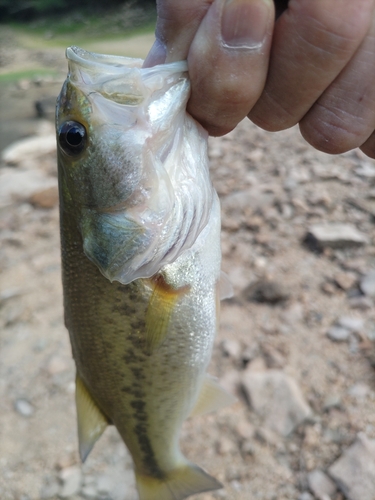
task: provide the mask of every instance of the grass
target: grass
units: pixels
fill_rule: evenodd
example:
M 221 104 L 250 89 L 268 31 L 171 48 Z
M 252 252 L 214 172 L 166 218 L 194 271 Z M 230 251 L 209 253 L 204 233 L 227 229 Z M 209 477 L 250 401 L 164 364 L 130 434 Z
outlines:
M 34 80 L 39 78 L 49 76 L 54 77 L 58 74 L 56 71 L 45 69 L 47 68 L 42 68 L 38 69 L 31 69 L 22 71 L 18 71 L 0 74 L 0 84 L 6 84 L 13 83 L 25 79 L 30 80 Z
M 58 47 L 74 44 L 79 45 L 86 43 L 108 40 L 123 39 L 143 34 L 151 33 L 155 30 L 156 12 L 152 7 L 144 8 L 136 7 L 130 3 L 123 5 L 117 9 L 100 13 L 77 12 L 67 15 L 62 15 L 49 18 L 42 18 L 26 23 L 10 23 L 6 26 L 13 31 L 20 44 L 28 48 L 33 48 Z

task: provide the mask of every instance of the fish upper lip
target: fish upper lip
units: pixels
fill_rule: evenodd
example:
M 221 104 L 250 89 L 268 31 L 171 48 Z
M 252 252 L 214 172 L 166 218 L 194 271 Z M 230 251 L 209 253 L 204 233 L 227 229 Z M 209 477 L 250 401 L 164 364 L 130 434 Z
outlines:
M 150 76 L 154 73 L 160 74 L 161 71 L 169 74 L 174 71 L 178 73 L 183 72 L 188 70 L 187 61 L 179 61 L 165 64 L 161 64 L 150 68 L 142 68 L 143 59 L 136 59 L 127 57 L 106 55 L 90 52 L 76 46 L 71 46 L 66 49 L 66 57 L 70 63 L 86 70 L 93 71 L 98 74 L 102 73 L 108 76 L 111 75 L 115 77 L 123 75 L 130 70 L 137 69 L 145 76 Z

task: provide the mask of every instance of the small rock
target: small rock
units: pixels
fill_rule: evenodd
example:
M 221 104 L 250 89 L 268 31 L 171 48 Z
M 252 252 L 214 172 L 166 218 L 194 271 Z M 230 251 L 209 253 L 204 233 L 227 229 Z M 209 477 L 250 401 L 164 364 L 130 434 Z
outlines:
M 351 308 L 361 310 L 368 310 L 373 308 L 374 306 L 373 300 L 369 297 L 361 296 L 356 296 L 358 297 L 353 297 L 348 300 L 349 304 Z
M 46 368 L 47 372 L 51 375 L 56 375 L 54 374 L 60 373 L 67 370 L 68 368 L 67 364 L 64 361 L 61 357 L 57 356 L 53 356 L 49 361 Z
M 348 391 L 348 394 L 358 400 L 362 400 L 366 398 L 369 394 L 371 390 L 369 386 L 367 384 L 361 383 L 357 383 L 350 387 Z
M 1 158 L 4 163 L 10 165 L 17 165 L 27 160 L 31 157 L 36 158 L 46 154 L 54 152 L 56 149 L 56 138 L 55 133 L 43 136 L 35 136 L 26 138 L 13 143 L 2 151 Z
M 95 486 L 91 485 L 86 485 L 88 486 L 84 486 L 81 490 L 81 493 L 85 498 L 90 499 L 96 499 L 98 496 L 98 492 Z
M 371 270 L 361 279 L 360 284 L 360 288 L 363 293 L 367 296 L 370 297 L 375 298 L 375 270 Z
M 347 273 L 342 272 L 344 273 L 339 273 L 334 276 L 335 283 L 336 283 L 339 288 L 346 291 L 353 287 L 356 283 L 357 281 L 357 277 L 354 273 L 346 272 Z
M 310 489 L 314 495 L 318 500 L 330 500 L 336 491 L 336 485 L 324 472 L 319 469 L 316 469 L 308 474 L 308 484 Z
M 340 489 L 348 500 L 374 500 L 375 496 L 375 440 L 369 440 L 364 433 L 360 433 L 357 437 L 356 441 L 349 447 L 329 469 L 329 473 Z
M 236 430 L 238 434 L 241 438 L 245 440 L 247 439 L 251 439 L 254 435 L 255 430 L 253 425 L 249 422 L 245 420 L 241 420 L 236 426 Z
M 349 224 L 335 223 L 326 223 L 322 224 L 318 224 L 312 225 L 309 229 L 305 239 L 306 243 L 313 249 L 323 249 L 327 247 L 332 248 L 345 248 L 362 246 L 368 242 L 366 236 L 358 231 L 355 226 Z
M 323 407 L 324 411 L 328 411 L 333 408 L 339 409 L 342 407 L 341 400 L 340 396 L 335 394 L 331 395 L 328 395 L 325 399 L 323 405 Z
M 359 176 L 364 177 L 369 179 L 374 178 L 375 178 L 375 167 L 372 163 L 368 162 L 363 162 L 359 167 L 355 169 L 355 173 Z
M 304 399 L 302 394 L 295 380 L 281 371 L 277 370 L 272 370 L 255 372 L 247 369 L 242 378 L 242 387 L 249 400 L 252 407 L 264 420 L 265 426 L 284 436 L 288 435 L 301 423 L 312 417 L 312 412 L 309 406 Z
M 240 357 L 242 348 L 241 349 L 241 344 L 237 340 L 229 339 L 225 339 L 221 344 L 221 348 L 224 355 L 233 359 L 237 359 Z
M 30 204 L 38 208 L 42 208 L 49 209 L 54 207 L 58 205 L 59 199 L 59 195 L 57 186 L 53 186 L 48 188 L 38 191 L 32 195 L 29 199 Z
M 338 319 L 337 324 L 340 326 L 352 332 L 358 332 L 356 333 L 363 331 L 364 326 L 364 322 L 362 318 L 360 318 L 349 316 L 342 316 Z
M 60 486 L 57 481 L 55 477 L 50 477 L 46 482 L 41 489 L 40 496 L 41 500 L 46 500 L 55 497 L 58 493 L 60 489 Z
M 247 300 L 257 302 L 275 304 L 287 300 L 290 296 L 289 292 L 284 285 L 278 282 L 270 280 L 261 279 L 245 288 L 242 293 L 243 297 Z
M 337 326 L 333 325 L 327 332 L 327 336 L 332 340 L 336 342 L 343 342 L 348 341 L 350 335 L 350 331 L 348 329 L 344 328 L 341 326 Z
M 64 469 L 60 472 L 59 476 L 62 486 L 59 495 L 62 498 L 68 498 L 78 493 L 80 490 L 82 482 L 82 473 L 80 468 L 76 466 L 72 466 Z
M 21 415 L 25 417 L 30 417 L 34 412 L 35 411 L 33 406 L 28 400 L 23 398 L 18 398 L 20 399 L 17 399 L 14 405 L 15 410 Z
M 303 492 L 298 498 L 298 500 L 314 500 L 314 497 L 308 492 Z

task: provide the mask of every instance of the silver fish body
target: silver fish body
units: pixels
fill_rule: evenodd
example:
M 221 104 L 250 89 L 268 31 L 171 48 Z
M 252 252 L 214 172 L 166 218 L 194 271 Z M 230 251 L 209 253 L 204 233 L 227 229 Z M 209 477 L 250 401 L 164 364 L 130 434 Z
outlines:
M 201 469 L 189 463 L 180 451 L 178 442 L 181 425 L 196 407 L 198 412 L 220 407 L 228 401 L 225 395 L 206 374 L 217 326 L 218 284 L 220 277 L 220 209 L 218 199 L 209 179 L 205 132 L 184 112 L 190 89 L 184 62 L 142 70 L 140 60 L 91 54 L 74 47 L 67 50 L 70 72 L 58 100 L 56 124 L 57 128 L 63 277 L 65 320 L 70 336 L 77 372 L 76 397 L 81 458 L 85 459 L 95 442 L 109 423 L 115 425 L 133 457 L 138 490 L 141 500 L 179 500 L 198 492 L 219 488 L 220 484 Z

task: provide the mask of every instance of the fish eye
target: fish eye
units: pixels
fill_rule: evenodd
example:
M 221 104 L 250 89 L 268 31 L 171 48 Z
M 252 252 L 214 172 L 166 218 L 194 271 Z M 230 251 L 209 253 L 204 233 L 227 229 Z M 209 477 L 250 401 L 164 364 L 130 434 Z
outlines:
M 68 121 L 60 126 L 58 136 L 59 144 L 65 153 L 71 156 L 77 155 L 82 152 L 86 144 L 87 134 L 85 127 L 81 123 L 74 121 Z

